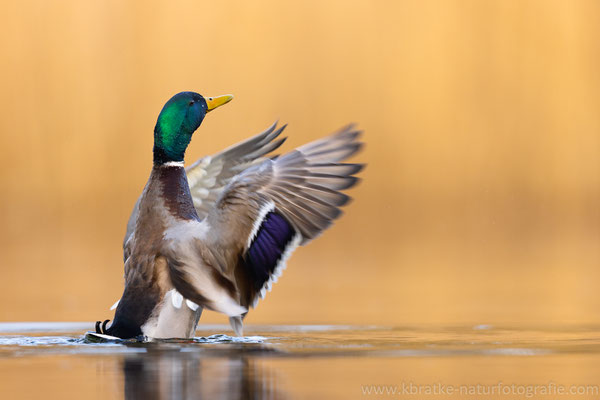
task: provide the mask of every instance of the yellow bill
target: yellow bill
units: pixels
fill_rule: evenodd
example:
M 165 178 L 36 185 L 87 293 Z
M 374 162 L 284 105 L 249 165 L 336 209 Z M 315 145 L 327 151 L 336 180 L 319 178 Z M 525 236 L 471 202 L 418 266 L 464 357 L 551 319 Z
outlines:
M 233 99 L 233 95 L 220 95 L 222 96 L 212 97 L 205 97 L 205 98 L 207 105 L 207 112 L 208 112 L 227 103 Z

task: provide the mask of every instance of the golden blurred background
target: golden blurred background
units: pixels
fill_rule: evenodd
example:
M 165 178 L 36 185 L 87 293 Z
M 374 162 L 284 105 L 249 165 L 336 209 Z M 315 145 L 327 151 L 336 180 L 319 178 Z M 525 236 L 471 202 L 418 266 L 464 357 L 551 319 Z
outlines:
M 285 151 L 328 133 L 353 120 L 365 130 L 366 149 L 355 159 L 369 164 L 345 216 L 320 239 L 296 251 L 278 285 L 248 318 L 248 323 L 449 324 L 476 323 L 599 323 L 600 311 L 600 3 L 592 0 L 320 1 L 137 2 L 28 0 L 2 3 L 0 122 L 1 252 L 0 321 L 54 320 L 63 321 L 113 318 L 109 309 L 122 292 L 122 240 L 128 215 L 150 172 L 154 122 L 162 106 L 176 91 L 191 90 L 207 95 L 234 93 L 236 100 L 206 118 L 186 154 L 188 163 L 259 132 L 277 119 L 288 124 Z M 201 322 L 227 322 L 224 317 L 206 311 Z

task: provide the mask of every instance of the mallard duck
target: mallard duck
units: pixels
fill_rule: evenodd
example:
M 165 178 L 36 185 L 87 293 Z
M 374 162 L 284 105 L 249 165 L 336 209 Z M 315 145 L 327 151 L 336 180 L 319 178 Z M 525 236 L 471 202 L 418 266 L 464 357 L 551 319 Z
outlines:
M 125 288 L 121 298 L 111 309 L 117 308 L 111 325 L 96 323 L 96 333 L 122 338 L 145 336 L 151 338 L 192 338 L 203 308 L 226 314 L 236 334 L 243 335 L 243 320 L 249 309 L 256 306 L 280 275 L 288 258 L 297 246 L 306 244 L 318 236 L 342 214 L 340 208 L 349 202 L 349 196 L 341 192 L 355 185 L 359 179 L 354 176 L 364 165 L 342 162 L 361 148 L 360 132 L 351 125 L 332 135 L 305 145 L 281 156 L 268 156 L 287 139 L 279 137 L 286 125 L 278 128 L 276 123 L 263 132 L 214 155 L 205 157 L 184 169 L 184 155 L 192 137 L 207 113 L 229 102 L 233 96 L 204 97 L 195 92 L 182 92 L 172 97 L 160 112 L 154 131 L 153 166 L 149 179 L 131 214 L 123 244 Z

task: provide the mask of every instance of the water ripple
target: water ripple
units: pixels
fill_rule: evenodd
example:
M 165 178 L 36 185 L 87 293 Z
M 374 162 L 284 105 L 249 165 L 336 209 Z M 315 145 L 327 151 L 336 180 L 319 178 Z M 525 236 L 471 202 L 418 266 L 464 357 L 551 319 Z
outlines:
M 54 336 L 39 336 L 35 337 L 21 336 L 0 336 L 0 346 L 54 346 L 75 345 L 79 345 L 83 343 L 82 339 L 70 337 Z

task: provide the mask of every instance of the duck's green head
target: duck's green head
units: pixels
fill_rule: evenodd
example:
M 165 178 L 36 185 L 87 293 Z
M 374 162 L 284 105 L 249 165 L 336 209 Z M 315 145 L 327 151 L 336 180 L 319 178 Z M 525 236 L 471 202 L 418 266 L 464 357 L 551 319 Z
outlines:
M 181 92 L 172 97 L 164 106 L 158 118 L 154 133 L 154 164 L 162 164 L 172 161 L 178 162 L 183 161 L 184 157 L 185 151 L 191 140 L 192 135 L 200 125 L 204 118 L 206 113 L 230 101 L 234 96 L 228 95 L 206 98 L 199 94 L 194 92 Z

